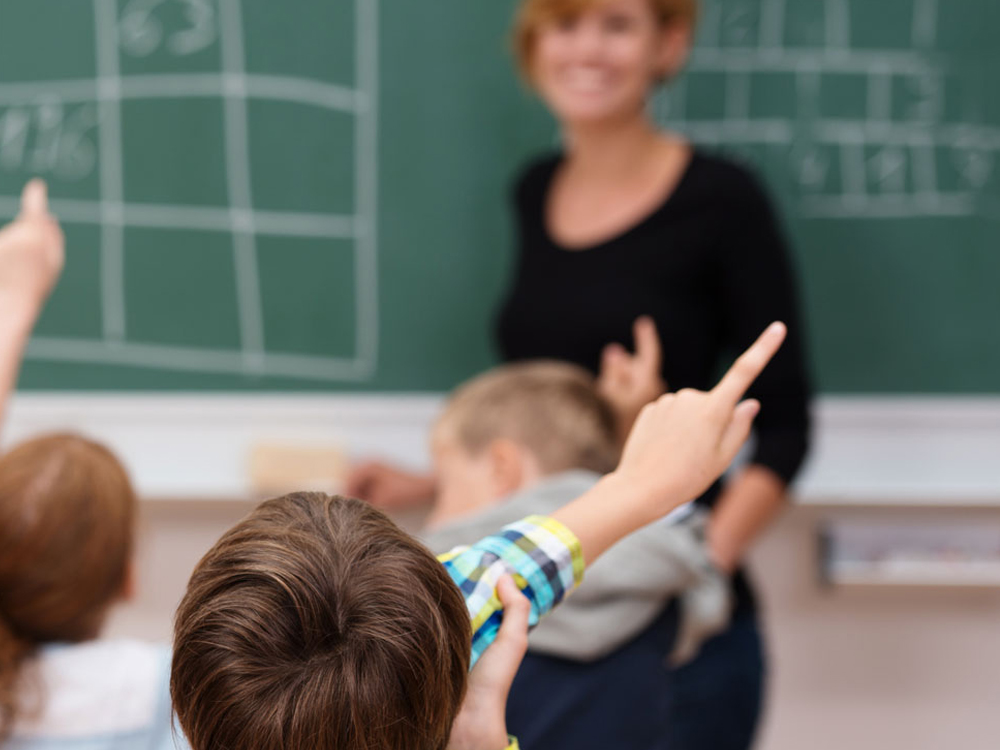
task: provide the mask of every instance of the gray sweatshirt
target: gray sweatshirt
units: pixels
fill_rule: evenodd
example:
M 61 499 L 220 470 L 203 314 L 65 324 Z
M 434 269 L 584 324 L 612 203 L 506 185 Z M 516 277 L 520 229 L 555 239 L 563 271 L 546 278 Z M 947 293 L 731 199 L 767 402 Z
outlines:
M 731 609 L 729 581 L 710 563 L 704 539 L 705 514 L 700 510 L 692 510 L 680 519 L 672 518 L 649 525 L 616 544 L 587 569 L 581 586 L 530 633 L 529 648 L 532 652 L 579 661 L 594 661 L 621 647 L 648 627 L 673 597 L 681 598 L 681 624 L 670 658 L 676 665 L 692 659 L 705 639 L 726 627 Z M 594 486 L 601 476 L 587 471 L 572 471 L 553 475 L 476 514 L 464 517 L 419 535 L 437 555 L 496 532 L 500 527 L 532 514 L 549 515 Z

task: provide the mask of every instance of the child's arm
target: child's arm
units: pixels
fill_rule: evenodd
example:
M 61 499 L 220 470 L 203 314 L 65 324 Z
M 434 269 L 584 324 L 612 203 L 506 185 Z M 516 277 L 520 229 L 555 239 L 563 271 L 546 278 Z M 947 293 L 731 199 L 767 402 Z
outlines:
M 431 504 L 436 493 L 436 480 L 433 474 L 409 471 L 380 461 L 366 461 L 351 467 L 344 482 L 343 495 L 360 498 L 387 512 L 420 508 Z
M 728 467 L 747 438 L 760 405 L 755 401 L 740 402 L 745 393 L 780 347 L 786 332 L 784 325 L 777 323 L 771 325 L 734 364 L 714 389 L 707 393 L 688 389 L 666 395 L 643 409 L 627 441 L 619 467 L 600 481 L 594 488 L 552 515 L 575 534 L 580 541 L 586 561 L 592 562 L 617 541 L 703 493 Z
M 702 493 L 728 467 L 746 438 L 760 405 L 753 401 L 740 403 L 743 394 L 778 349 L 786 332 L 781 324 L 771 326 L 735 364 L 712 392 L 685 391 L 665 396 L 643 410 L 627 442 L 619 468 L 586 493 L 548 518 L 532 517 L 509 526 L 468 548 L 461 548 L 440 558 L 465 597 L 473 624 L 472 661 L 476 661 L 495 636 L 503 610 L 494 588 L 501 575 L 511 572 L 531 603 L 533 625 L 581 581 L 585 558 L 591 563 L 614 543 Z
M 23 352 L 35 322 L 64 264 L 64 238 L 57 221 L 48 212 L 47 195 L 45 183 L 35 179 L 25 187 L 22 197 L 21 212 L 15 220 L 0 230 L 0 418 L 15 386 Z
M 497 582 L 510 573 L 530 603 L 529 625 L 533 626 L 582 581 L 584 560 L 579 541 L 564 525 L 550 518 L 532 516 L 504 527 L 499 533 L 485 538 L 470 547 L 459 547 L 439 558 L 464 596 L 472 624 L 472 665 L 476 663 L 483 652 L 493 641 L 501 621 L 503 608 L 496 590 Z
M 508 742 L 505 717 L 507 700 L 512 683 L 527 649 L 530 605 L 508 575 L 498 582 L 497 590 L 503 606 L 504 616 L 495 641 L 470 673 L 468 688 L 460 710 L 453 723 L 447 750 L 500 750 L 517 746 Z

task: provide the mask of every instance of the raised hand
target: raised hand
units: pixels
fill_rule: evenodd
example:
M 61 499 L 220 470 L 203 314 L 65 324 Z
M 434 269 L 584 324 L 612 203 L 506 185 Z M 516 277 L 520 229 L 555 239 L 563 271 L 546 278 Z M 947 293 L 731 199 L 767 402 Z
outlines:
M 433 498 L 435 490 L 435 482 L 433 476 L 406 471 L 378 461 L 370 461 L 354 465 L 346 477 L 343 495 L 362 499 L 383 510 L 387 511 L 412 509 L 428 504 Z
M 631 354 L 620 344 L 609 344 L 602 352 L 601 367 L 598 379 L 598 390 L 611 405 L 617 415 L 620 432 L 623 438 L 627 435 L 642 408 L 663 394 L 667 387 L 661 376 L 662 355 L 660 340 L 654 321 L 646 315 L 636 320 L 633 327 L 635 353 Z
M 747 351 L 740 356 L 713 390 L 704 392 L 688 389 L 665 395 L 643 409 L 626 443 L 617 473 L 621 477 L 649 488 L 655 492 L 682 502 L 699 496 L 726 470 L 749 435 L 753 421 L 761 406 L 754 400 L 742 401 L 746 392 L 781 346 L 786 334 L 785 325 L 776 322 L 770 326 Z
M 64 237 L 57 221 L 48 211 L 47 188 L 42 180 L 33 180 L 24 187 L 20 213 L 14 221 L 0 230 L 0 306 L 6 318 L 31 327 L 60 274 L 64 264 Z
M 606 550 L 625 536 L 661 518 L 680 505 L 701 495 L 727 468 L 746 439 L 760 406 L 756 401 L 741 401 L 747 390 L 780 347 L 786 334 L 785 325 L 778 323 L 771 325 L 737 361 L 711 392 L 687 390 L 663 396 L 643 409 L 627 441 L 618 468 L 581 496 L 551 515 L 577 535 L 586 563 L 591 564 Z

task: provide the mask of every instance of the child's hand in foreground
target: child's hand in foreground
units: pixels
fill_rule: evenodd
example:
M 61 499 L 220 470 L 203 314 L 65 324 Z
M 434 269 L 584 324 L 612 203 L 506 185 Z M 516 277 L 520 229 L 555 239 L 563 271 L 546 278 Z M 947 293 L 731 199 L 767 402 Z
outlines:
M 715 387 L 709 393 L 688 389 L 664 395 L 643 409 L 627 441 L 616 475 L 676 504 L 698 497 L 726 470 L 748 437 L 760 404 L 754 400 L 741 401 L 746 392 L 781 346 L 786 334 L 785 325 L 775 322 L 736 361 Z
M 755 400 L 741 401 L 747 390 L 780 347 L 786 333 L 785 325 L 776 322 L 741 356 L 712 391 L 704 392 L 687 389 L 663 396 L 642 410 L 627 441 L 618 468 L 585 494 L 551 515 L 564 524 L 579 538 L 584 557 L 589 565 L 620 539 L 665 515 L 680 505 L 698 497 L 726 470 L 747 438 L 760 405 Z
M 47 188 L 42 180 L 33 180 L 26 185 L 22 195 L 21 212 L 15 220 L 0 230 L 0 310 L 5 319 L 30 328 L 59 276 L 64 264 L 64 237 L 58 222 L 48 211 Z
M 503 606 L 503 617 L 496 639 L 485 651 L 471 672 L 467 692 L 459 713 L 454 722 L 448 750 L 504 750 L 508 744 L 505 716 L 507 700 L 511 685 L 526 651 L 530 603 L 508 575 L 498 581 L 497 591 Z

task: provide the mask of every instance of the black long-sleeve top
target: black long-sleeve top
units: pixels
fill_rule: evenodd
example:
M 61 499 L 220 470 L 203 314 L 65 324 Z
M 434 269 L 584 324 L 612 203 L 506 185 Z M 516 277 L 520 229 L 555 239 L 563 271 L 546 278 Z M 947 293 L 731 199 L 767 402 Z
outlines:
M 790 332 L 784 345 L 749 393 L 763 404 L 755 425 L 756 441 L 751 461 L 769 468 L 787 482 L 798 472 L 808 448 L 810 383 L 805 358 L 795 280 L 785 240 L 765 192 L 748 171 L 732 162 L 697 151 L 672 194 L 648 216 L 617 236 L 586 249 L 565 249 L 553 240 L 546 229 L 545 208 L 551 182 L 563 156 L 554 154 L 530 165 L 517 182 L 514 196 L 520 249 L 513 282 L 497 319 L 497 337 L 504 360 L 551 358 L 577 363 L 597 373 L 603 347 L 615 341 L 632 347 L 632 324 L 639 315 L 650 315 L 656 323 L 663 348 L 662 376 L 670 389 L 712 387 L 724 368 L 774 320 L 784 320 Z M 719 493 L 718 485 L 698 502 L 713 504 Z M 750 596 L 738 582 L 739 600 Z

